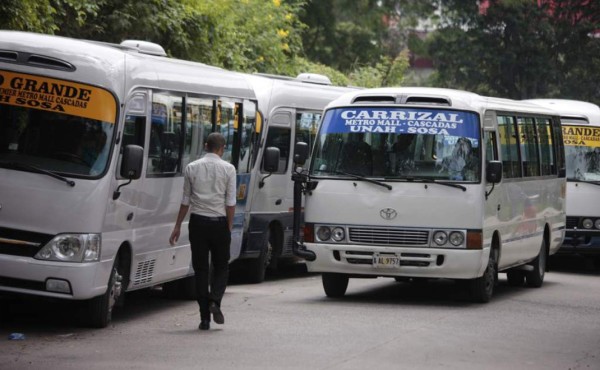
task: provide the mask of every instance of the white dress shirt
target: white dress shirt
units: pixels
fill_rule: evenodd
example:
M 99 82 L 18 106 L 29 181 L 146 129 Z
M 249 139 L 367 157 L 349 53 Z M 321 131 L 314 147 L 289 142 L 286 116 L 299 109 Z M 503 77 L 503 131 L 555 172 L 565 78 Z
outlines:
M 226 216 L 225 210 L 225 206 L 236 206 L 236 174 L 235 167 L 231 164 L 223 160 L 217 155 L 213 153 L 207 153 L 205 156 L 187 165 L 184 171 L 184 184 L 182 205 L 189 205 L 192 213 L 203 216 L 212 217 Z

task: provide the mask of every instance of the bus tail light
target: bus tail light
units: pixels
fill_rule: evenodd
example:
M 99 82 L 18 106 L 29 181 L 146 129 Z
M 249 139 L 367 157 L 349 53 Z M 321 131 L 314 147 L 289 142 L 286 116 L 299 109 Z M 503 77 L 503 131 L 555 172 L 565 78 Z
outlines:
M 314 241 L 314 224 L 307 223 L 305 224 L 304 225 L 303 231 L 304 237 L 304 241 L 306 242 L 313 243 Z
M 468 231 L 467 234 L 467 249 L 482 249 L 483 243 L 482 232 L 480 231 Z

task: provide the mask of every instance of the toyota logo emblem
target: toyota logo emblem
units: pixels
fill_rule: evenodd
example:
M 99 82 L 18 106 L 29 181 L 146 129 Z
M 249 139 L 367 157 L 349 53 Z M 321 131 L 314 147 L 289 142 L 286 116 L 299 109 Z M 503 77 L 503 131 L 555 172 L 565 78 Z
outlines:
M 397 211 L 391 208 L 385 208 L 380 211 L 380 215 L 383 219 L 387 220 L 391 220 L 395 218 L 397 215 Z

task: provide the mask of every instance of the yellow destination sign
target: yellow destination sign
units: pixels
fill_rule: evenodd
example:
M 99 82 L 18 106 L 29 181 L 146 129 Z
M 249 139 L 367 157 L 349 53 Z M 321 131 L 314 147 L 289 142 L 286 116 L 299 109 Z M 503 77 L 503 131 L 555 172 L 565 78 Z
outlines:
M 20 73 L 11 72 L 0 70 L 0 104 L 5 104 L 27 108 L 56 112 L 97 120 L 114 124 L 116 117 L 116 101 L 112 94 L 103 89 L 73 82 Z
M 563 126 L 562 128 L 564 141 L 565 145 L 572 146 L 600 147 L 600 127 L 578 126 L 572 126 Z

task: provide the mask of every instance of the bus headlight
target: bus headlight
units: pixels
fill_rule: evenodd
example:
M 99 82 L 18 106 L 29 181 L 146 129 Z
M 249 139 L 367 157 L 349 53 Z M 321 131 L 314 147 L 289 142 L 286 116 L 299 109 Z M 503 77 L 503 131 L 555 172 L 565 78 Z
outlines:
M 344 240 L 345 238 L 345 232 L 343 228 L 339 227 L 335 227 L 332 231 L 332 239 L 337 242 L 340 242 Z
M 596 219 L 594 223 L 594 225 L 596 229 L 600 229 L 600 219 Z
M 464 240 L 464 235 L 462 232 L 456 231 L 454 231 L 450 233 L 449 238 L 450 243 L 455 246 L 460 246 L 463 244 Z
M 101 247 L 101 238 L 99 234 L 62 234 L 56 236 L 41 249 L 34 257 L 41 260 L 71 262 L 91 262 L 99 260 Z
M 331 229 L 327 226 L 319 226 L 316 233 L 317 237 L 320 241 L 326 241 L 330 239 L 331 237 Z
M 587 229 L 591 229 L 594 225 L 594 223 L 591 219 L 587 218 L 583 220 L 582 224 L 583 228 Z
M 433 241 L 438 245 L 442 246 L 443 245 L 447 243 L 448 237 L 445 231 L 436 231 L 433 235 Z

